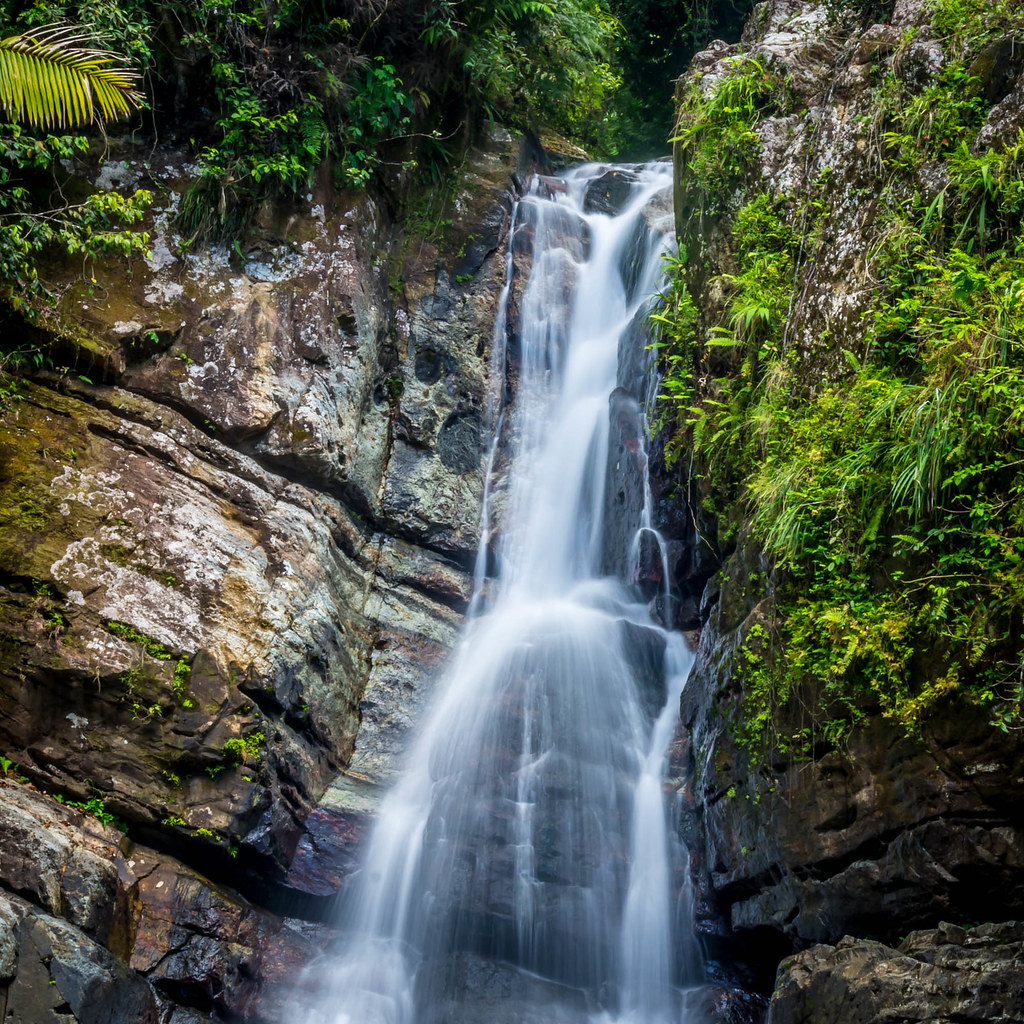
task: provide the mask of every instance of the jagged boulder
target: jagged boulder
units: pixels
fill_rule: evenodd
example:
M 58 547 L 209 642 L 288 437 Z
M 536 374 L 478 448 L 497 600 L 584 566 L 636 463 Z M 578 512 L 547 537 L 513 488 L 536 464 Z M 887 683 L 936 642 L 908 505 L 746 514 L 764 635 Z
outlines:
M 0 854 L 0 1017 L 19 1024 L 127 1024 L 151 1024 L 168 1019 L 177 1004 L 185 1004 L 197 1019 L 210 1019 L 211 1012 L 253 1022 L 275 1023 L 302 998 L 301 970 L 330 935 L 324 927 L 283 920 L 252 906 L 229 888 L 215 884 L 174 857 L 134 843 L 114 827 L 100 823 L 91 813 L 64 806 L 25 786 L 3 778 L 0 782 L 0 829 L 5 837 Z M 204 860 L 200 845 L 186 851 Z
M 584 202 L 584 209 L 589 213 L 595 212 L 614 214 L 620 211 L 630 194 L 632 184 L 637 180 L 636 175 L 625 168 L 608 169 L 603 175 L 594 179 L 588 186 Z
M 895 949 L 876 942 L 845 936 L 836 946 L 816 945 L 782 962 L 766 1024 L 828 1024 L 840 1020 L 845 1024 L 881 1024 L 895 1020 L 927 1024 L 945 1024 L 949 1021 L 1006 1024 L 1024 1019 L 1024 923 L 1010 922 L 968 928 L 943 923 L 936 929 L 910 933 Z

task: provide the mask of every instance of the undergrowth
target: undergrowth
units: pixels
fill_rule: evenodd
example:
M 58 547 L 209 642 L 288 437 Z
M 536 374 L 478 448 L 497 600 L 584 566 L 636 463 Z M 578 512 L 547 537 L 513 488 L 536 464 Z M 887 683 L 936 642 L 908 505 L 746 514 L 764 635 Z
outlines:
M 742 184 L 760 149 L 755 127 L 766 116 L 788 112 L 790 99 L 787 81 L 752 57 L 743 55 L 728 59 L 729 74 L 708 89 L 698 77 L 688 82 L 678 107 L 676 129 L 672 140 L 676 147 L 676 158 L 685 168 L 683 183 L 687 197 L 696 202 L 701 214 L 722 212 L 731 196 Z
M 765 67 L 750 57 L 734 58 L 729 76 L 706 94 L 695 83 L 684 98 L 678 139 L 687 170 L 692 222 L 711 212 L 726 226 L 733 270 L 717 278 L 718 312 L 696 309 L 686 282 L 701 284 L 708 269 L 690 259 L 672 266 L 666 298 L 654 318 L 664 373 L 663 406 L 678 424 L 672 450 L 692 452 L 720 512 L 719 542 L 723 544 L 743 522 L 775 565 L 772 633 L 744 646 L 737 666 L 747 691 L 738 741 L 750 750 L 786 746 L 775 727 L 779 710 L 798 693 L 816 693 L 815 721 L 836 741 L 867 713 L 880 712 L 915 733 L 939 704 L 953 700 L 985 709 L 994 728 L 1024 728 L 1024 269 L 1024 130 L 992 149 L 975 145 L 989 108 L 977 76 L 987 46 L 1024 23 L 1019 4 L 937 0 L 931 12 L 949 58 L 932 85 L 915 92 L 889 66 L 882 67 L 864 123 L 871 123 L 882 166 L 875 247 L 868 255 L 879 287 L 855 353 L 841 336 L 817 339 L 840 360 L 828 373 L 811 369 L 786 333 L 804 259 L 822 243 L 829 221 L 827 175 L 793 195 L 765 195 L 753 174 L 758 153 L 757 120 L 780 103 L 763 92 Z

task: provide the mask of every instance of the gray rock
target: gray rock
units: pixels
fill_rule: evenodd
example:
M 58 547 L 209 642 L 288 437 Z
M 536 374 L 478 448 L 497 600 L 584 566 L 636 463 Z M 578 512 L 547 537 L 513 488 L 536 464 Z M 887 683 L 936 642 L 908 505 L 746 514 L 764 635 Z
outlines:
M 0 588 L 0 614 L 11 643 L 0 654 L 0 748 L 34 784 L 81 802 L 96 798 L 151 838 L 168 833 L 222 861 L 229 845 L 280 882 L 302 837 L 302 822 L 343 766 L 384 777 L 393 770 L 413 713 L 453 638 L 467 601 L 483 488 L 482 451 L 495 305 L 506 275 L 504 246 L 517 148 L 509 133 L 495 130 L 467 157 L 444 239 L 390 246 L 396 231 L 369 195 L 311 194 L 303 211 L 263 210 L 244 258 L 220 248 L 179 252 L 172 205 L 189 183 L 183 153 L 164 151 L 150 169 L 169 198 L 153 220 L 153 256 L 125 275 L 122 267 L 98 265 L 94 299 L 78 287 L 79 268 L 50 268 L 62 304 L 40 315 L 39 329 L 65 333 L 97 366 L 89 382 L 42 375 L 1 427 L 0 557 L 6 580 L 37 580 Z M 84 855 L 73 862 L 43 834 L 38 869 L 6 884 L 54 913 L 68 911 L 89 933 L 103 933 L 106 877 Z M 6 829 L 19 842 L 17 811 Z M 69 870 L 63 897 L 57 864 Z M 127 151 L 127 174 L 140 157 Z
M 17 936 L 18 920 L 13 911 L 4 905 L 0 904 L 0 983 L 5 983 L 14 977 L 17 969 L 18 951 L 18 943 Z
M 897 950 L 868 940 L 845 937 L 835 946 L 816 945 L 782 962 L 766 1024 L 829 1024 L 840 1019 L 845 1024 L 883 1024 L 896 1020 L 932 1024 L 945 1024 L 952 1021 L 986 1024 L 1009 1024 L 1024 1018 L 1024 924 L 1012 922 L 966 929 L 951 925 L 909 934 Z
M 65 1024 L 70 1020 L 83 1024 L 122 1024 L 127 1021 L 157 1024 L 156 1001 L 146 982 L 119 962 L 103 947 L 87 938 L 67 923 L 35 910 L 22 899 L 0 895 L 0 914 L 18 919 L 17 939 L 18 943 L 17 970 L 6 992 L 6 1021 L 16 1024 Z

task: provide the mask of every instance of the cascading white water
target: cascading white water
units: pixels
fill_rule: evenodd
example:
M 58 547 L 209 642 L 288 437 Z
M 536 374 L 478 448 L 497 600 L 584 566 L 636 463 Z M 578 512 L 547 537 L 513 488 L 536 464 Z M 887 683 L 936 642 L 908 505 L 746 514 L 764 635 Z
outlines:
M 631 169 L 636 181 L 621 213 L 584 212 L 587 186 L 605 168 L 583 167 L 568 173 L 557 186 L 537 181 L 512 216 L 533 238 L 531 272 L 521 303 L 518 335 L 504 352 L 507 281 L 496 338 L 497 368 L 507 358 L 518 370 L 517 396 L 509 409 L 496 400 L 490 416 L 513 455 L 504 490 L 496 575 L 482 598 L 492 512 L 489 486 L 473 610 L 465 635 L 410 756 L 407 771 L 385 802 L 343 915 L 345 948 L 315 969 L 329 971 L 328 996 L 309 1024 L 351 1024 L 585 1020 L 664 1024 L 681 1020 L 680 987 L 678 945 L 693 942 L 673 905 L 674 842 L 668 828 L 661 780 L 680 695 L 692 659 L 681 637 L 654 624 L 644 602 L 622 582 L 601 575 L 610 396 L 615 386 L 620 339 L 657 283 L 665 236 L 642 231 L 643 252 L 630 253 L 646 203 L 671 184 L 666 164 Z M 465 965 L 467 961 L 514 966 L 501 975 L 501 993 L 481 1010 Z M 647 712 L 653 687 L 663 708 L 653 724 Z M 627 286 L 622 267 L 631 261 L 640 275 Z M 640 526 L 654 533 L 647 501 Z M 484 970 L 477 987 L 499 984 Z M 515 1010 L 496 1015 L 494 999 Z

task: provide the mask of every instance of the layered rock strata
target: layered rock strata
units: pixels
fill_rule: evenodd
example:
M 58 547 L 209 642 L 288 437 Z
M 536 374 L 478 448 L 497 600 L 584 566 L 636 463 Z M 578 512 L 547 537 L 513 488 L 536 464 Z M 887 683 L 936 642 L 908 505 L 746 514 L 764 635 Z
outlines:
M 303 929 L 248 906 L 240 892 L 280 910 L 325 915 L 381 788 L 398 768 L 405 737 L 457 635 L 470 594 L 484 473 L 482 433 L 490 383 L 492 327 L 505 269 L 510 191 L 526 167 L 511 136 L 499 128 L 465 160 L 454 190 L 425 196 L 413 231 L 394 223 L 370 195 L 335 194 L 326 182 L 292 205 L 260 210 L 246 244 L 191 248 L 173 218 L 189 177 L 181 153 L 157 148 L 145 161 L 129 150 L 99 170 L 108 186 L 148 187 L 157 194 L 150 258 L 133 266 L 49 267 L 46 282 L 57 301 L 32 322 L 9 321 L 4 341 L 52 344 L 54 367 L 31 373 L 0 421 L 0 811 L 8 820 L 0 863 L 0 1003 L 10 1020 L 199 1020 L 213 1012 L 251 1021 L 284 1019 L 273 982 L 307 958 Z

